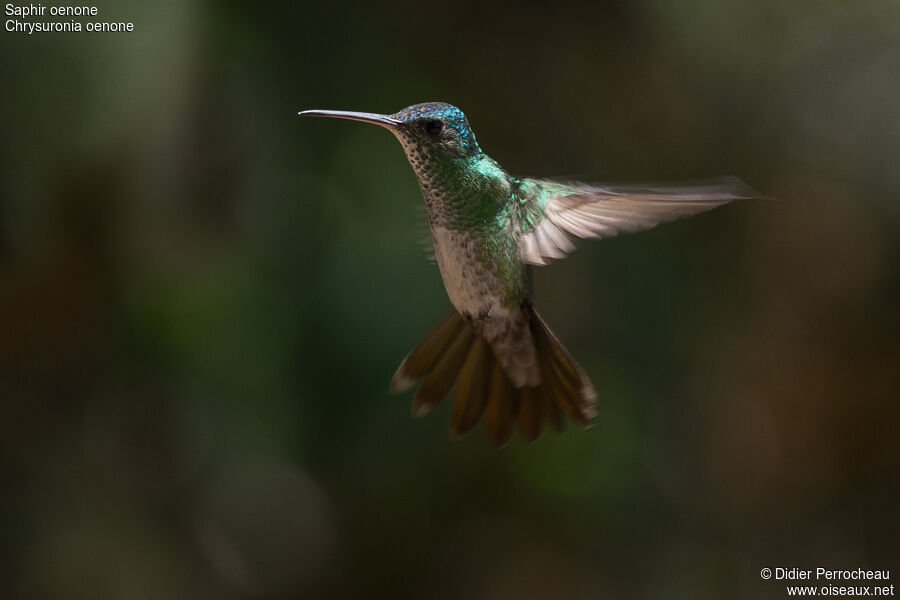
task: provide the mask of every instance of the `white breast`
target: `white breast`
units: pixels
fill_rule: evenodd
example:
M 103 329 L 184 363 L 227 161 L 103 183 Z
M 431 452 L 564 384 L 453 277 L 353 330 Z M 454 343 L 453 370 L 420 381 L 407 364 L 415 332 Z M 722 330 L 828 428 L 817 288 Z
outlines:
M 496 283 L 490 256 L 476 239 L 467 233 L 433 226 L 432 233 L 435 255 L 450 301 L 459 312 L 473 316 L 478 316 L 487 313 L 495 317 L 501 302 L 496 294 Z

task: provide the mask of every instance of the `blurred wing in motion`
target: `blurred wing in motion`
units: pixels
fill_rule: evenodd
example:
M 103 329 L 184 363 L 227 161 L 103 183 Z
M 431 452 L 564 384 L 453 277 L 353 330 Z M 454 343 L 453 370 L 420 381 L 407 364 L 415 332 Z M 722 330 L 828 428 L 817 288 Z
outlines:
M 596 185 L 558 182 L 549 180 L 524 179 L 517 193 L 520 201 L 520 227 L 519 250 L 522 260 L 529 264 L 543 265 L 554 259 L 561 258 L 575 249 L 570 236 L 601 239 L 614 236 L 621 232 L 635 232 L 651 228 L 660 223 L 700 213 L 735 200 L 757 198 L 758 194 L 736 177 L 722 177 L 681 184 Z

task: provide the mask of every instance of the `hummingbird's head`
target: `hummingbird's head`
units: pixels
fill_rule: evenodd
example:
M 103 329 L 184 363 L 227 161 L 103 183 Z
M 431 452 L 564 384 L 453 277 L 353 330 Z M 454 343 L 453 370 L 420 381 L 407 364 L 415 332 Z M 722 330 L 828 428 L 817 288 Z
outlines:
M 300 115 L 343 118 L 376 124 L 389 129 L 401 143 L 411 164 L 417 171 L 424 162 L 435 160 L 472 157 L 482 153 L 464 114 L 461 110 L 449 104 L 438 102 L 432 102 L 409 106 L 391 115 L 357 112 L 321 110 L 302 111 Z
M 401 143 L 411 162 L 416 158 L 469 157 L 480 154 L 481 150 L 478 146 L 473 132 L 464 113 L 456 107 L 445 103 L 434 102 L 412 105 L 390 116 L 399 123 L 392 131 Z

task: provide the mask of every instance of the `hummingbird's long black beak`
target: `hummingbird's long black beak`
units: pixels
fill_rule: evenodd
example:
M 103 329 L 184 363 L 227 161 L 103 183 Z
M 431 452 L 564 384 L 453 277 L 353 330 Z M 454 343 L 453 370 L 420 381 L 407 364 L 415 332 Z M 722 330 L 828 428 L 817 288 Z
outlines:
M 402 122 L 386 115 L 373 113 L 346 111 L 324 110 L 306 110 L 298 113 L 301 116 L 326 117 L 339 118 L 352 120 L 380 125 L 389 129 L 394 128 Z

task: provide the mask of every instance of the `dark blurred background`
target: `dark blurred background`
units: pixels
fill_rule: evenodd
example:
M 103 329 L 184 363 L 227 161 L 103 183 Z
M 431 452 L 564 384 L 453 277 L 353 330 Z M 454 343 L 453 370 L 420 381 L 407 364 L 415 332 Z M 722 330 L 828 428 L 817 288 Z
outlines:
M 758 577 L 762 567 L 900 568 L 900 446 L 897 435 L 900 376 L 900 4 L 893 1 L 558 2 L 555 8 L 499 8 L 479 2 L 369 4 L 328 8 L 325 4 L 99 1 L 100 19 L 135 22 L 133 34 L 0 34 L 3 116 L 0 230 L 0 596 L 31 598 L 785 598 L 784 585 Z M 538 301 L 545 316 L 594 381 L 600 397 L 597 426 L 494 450 L 481 427 L 459 443 L 448 440 L 448 406 L 417 422 L 409 416 L 410 395 L 388 396 L 387 383 L 404 355 L 450 307 L 436 268 L 421 251 L 421 195 L 399 145 L 386 131 L 356 123 L 299 119 L 300 109 L 323 108 L 387 112 L 436 99 L 465 109 L 484 149 L 514 174 L 616 181 L 673 180 L 735 173 L 773 200 L 745 202 L 647 232 L 593 243 L 536 275 Z

